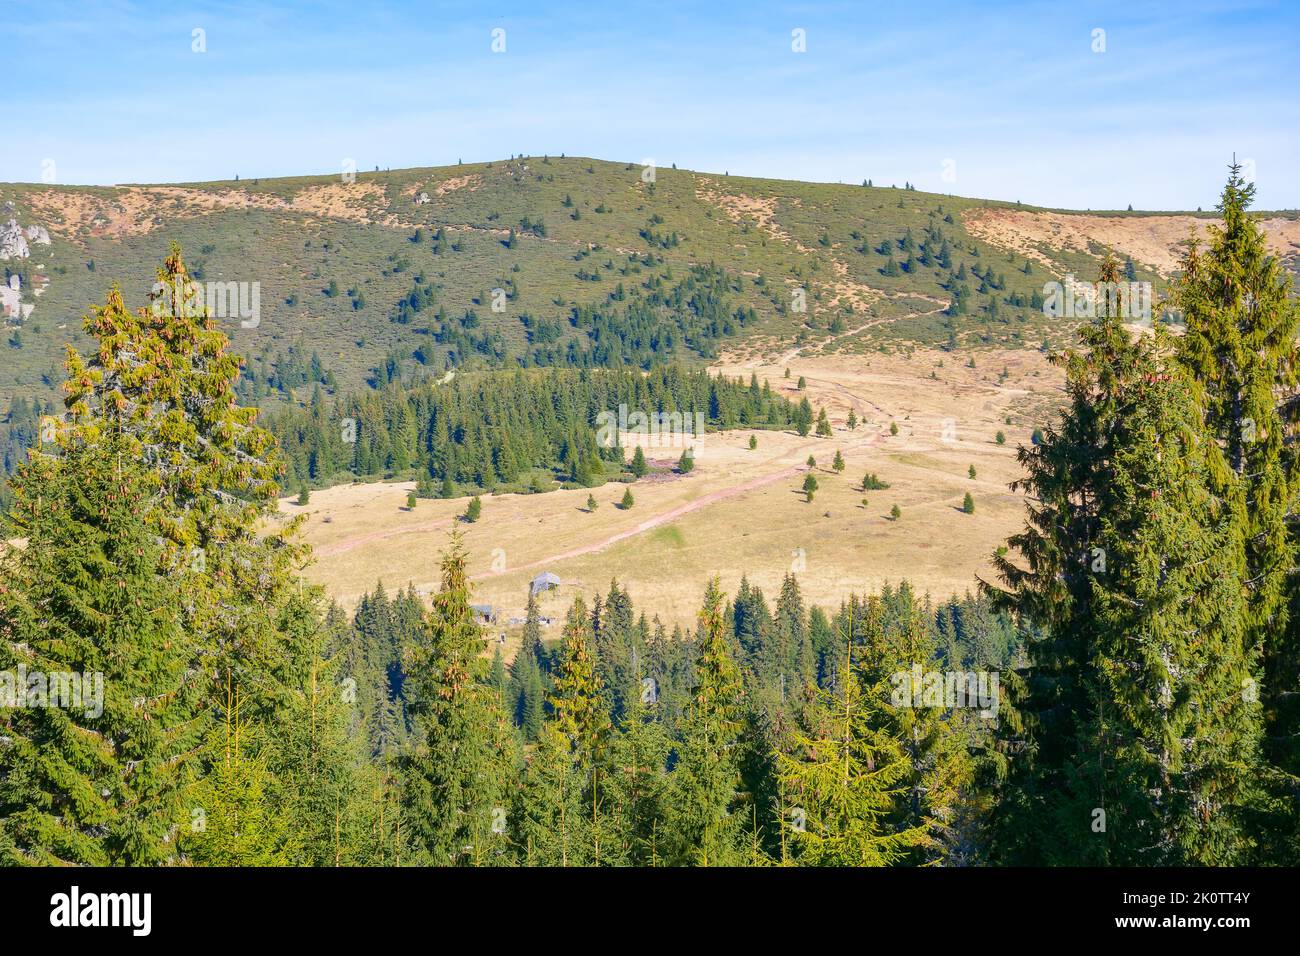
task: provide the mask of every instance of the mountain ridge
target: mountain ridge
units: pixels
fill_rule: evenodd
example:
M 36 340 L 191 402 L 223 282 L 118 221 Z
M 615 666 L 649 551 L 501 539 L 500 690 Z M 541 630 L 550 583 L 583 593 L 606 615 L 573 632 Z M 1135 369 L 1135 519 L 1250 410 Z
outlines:
M 47 231 L 52 243 L 3 263 L 30 315 L 8 318 L 0 366 L 0 415 L 18 394 L 53 400 L 65 344 L 84 345 L 79 319 L 117 281 L 130 305 L 143 305 L 157 264 L 174 241 L 182 246 L 196 278 L 204 282 L 258 284 L 262 314 L 253 329 L 225 320 L 235 350 L 247 357 L 247 400 L 304 402 L 300 386 L 316 381 L 345 391 L 452 367 L 545 364 L 646 364 L 652 360 L 711 361 L 724 346 L 787 347 L 846 335 L 860 350 L 1052 346 L 1064 343 L 1070 327 L 1041 313 L 1043 284 L 1070 275 L 1089 280 L 1108 250 L 1132 262 L 1130 277 L 1163 286 L 1189 229 L 1212 222 L 1213 213 L 1080 213 L 873 185 L 859 186 L 755 178 L 572 157 L 520 157 L 490 162 L 356 173 L 353 182 L 338 174 L 184 184 L 81 186 L 0 183 L 0 219 Z M 1294 214 L 1264 213 L 1275 248 L 1295 271 L 1300 253 L 1300 219 Z M 286 366 L 319 364 L 323 375 L 287 386 Z

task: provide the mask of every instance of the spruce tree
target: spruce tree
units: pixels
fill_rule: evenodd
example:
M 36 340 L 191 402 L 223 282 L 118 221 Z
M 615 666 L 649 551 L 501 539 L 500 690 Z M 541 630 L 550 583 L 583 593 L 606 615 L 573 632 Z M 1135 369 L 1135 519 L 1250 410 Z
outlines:
M 403 759 L 405 825 L 418 850 L 437 865 L 483 863 L 492 860 L 497 837 L 492 826 L 506 805 L 508 783 L 514 769 L 513 739 L 495 691 L 487 685 L 487 661 L 481 656 L 486 644 L 470 607 L 464 548 L 455 533 L 441 563 L 441 586 L 419 637 L 406 651 L 410 709 L 416 726 L 417 744 Z
M 520 648 L 511 666 L 513 690 L 513 710 L 516 721 L 522 729 L 525 741 L 533 742 L 539 738 L 545 716 L 545 690 L 542 672 L 543 645 L 541 639 L 540 615 L 535 595 L 529 590 L 526 613 Z
M 195 638 L 184 628 L 185 579 L 164 573 L 150 509 L 149 482 L 122 436 L 108 433 L 92 441 L 68 435 L 59 456 L 36 454 L 15 476 L 13 513 L 0 538 L 25 537 L 26 547 L 0 550 L 0 667 L 11 674 L 39 676 L 49 692 L 28 695 L 27 705 L 0 710 L 0 853 L 8 863 L 158 866 L 177 861 L 176 834 L 189 817 L 186 789 L 198 770 L 194 756 L 202 731 L 199 678 L 192 671 Z
M 806 437 L 811 431 L 814 421 L 811 405 L 806 397 L 802 397 L 797 406 L 793 418 L 793 423 L 799 436 Z
M 555 728 L 566 742 L 582 788 L 584 816 L 583 823 L 584 837 L 580 859 L 593 865 L 602 864 L 602 848 L 607 855 L 614 838 L 607 818 L 605 785 L 602 773 L 604 757 L 610 731 L 610 723 L 604 698 L 604 685 L 597 671 L 591 632 L 584 603 L 577 597 L 568 614 L 560 663 L 553 694 L 550 700 Z
M 655 866 L 662 861 L 661 844 L 669 842 L 666 836 L 673 799 L 672 780 L 667 771 L 671 742 L 668 732 L 660 719 L 659 688 L 650 677 L 651 684 L 643 685 L 644 692 L 631 695 L 618 731 L 611 738 L 606 758 L 606 790 L 611 821 L 609 827 L 621 843 L 619 856 L 628 866 Z
M 299 592 L 295 573 L 306 559 L 306 549 L 296 535 L 302 516 L 283 524 L 276 516 L 281 463 L 272 434 L 256 424 L 258 409 L 239 406 L 236 386 L 242 359 L 228 351 L 228 339 L 205 308 L 202 288 L 190 277 L 177 246 L 160 267 L 149 306 L 129 312 L 116 286 L 110 289 L 105 305 L 93 307 L 84 325 L 99 347 L 88 358 L 70 349 L 65 389 L 68 422 L 60 441 L 95 441 L 106 432 L 119 434 L 142 467 L 141 479 L 151 502 L 145 513 L 162 543 L 161 566 L 165 573 L 186 575 L 187 596 L 183 626 L 196 637 L 195 669 L 207 683 L 206 706 L 215 719 L 228 674 L 245 694 L 245 714 L 255 725 L 272 718 L 285 692 L 276 675 L 299 648 L 282 630 L 286 607 Z
M 207 866 L 283 866 L 297 862 L 300 836 L 292 831 L 289 819 L 276 813 L 270 802 L 270 791 L 275 784 L 264 757 L 257 753 L 258 745 L 254 729 L 240 713 L 240 692 L 232 680 L 228 682 L 219 725 L 213 728 L 212 750 L 219 754 L 211 771 L 195 787 L 189 798 L 194 805 L 188 825 L 180 830 L 180 845 L 188 861 Z
M 554 721 L 547 721 L 542 728 L 536 745 L 528 756 L 511 814 L 510 837 L 516 859 L 525 866 L 581 866 L 586 857 L 584 782 L 572 755 L 570 743 Z
M 535 657 L 525 657 L 522 673 L 520 700 L 520 724 L 526 741 L 535 741 L 539 739 L 546 714 L 545 708 L 546 690 L 540 666 Z
M 361 731 L 368 706 L 373 714 L 377 700 L 364 701 L 364 696 L 379 693 L 379 681 L 356 662 L 347 634 L 346 623 L 330 614 L 321 615 L 322 593 L 318 587 L 304 587 L 302 597 L 291 606 L 297 620 L 285 626 L 298 646 L 284 676 L 289 692 L 279 707 L 275 720 L 256 728 L 256 740 L 266 742 L 256 751 L 247 748 L 254 741 L 244 740 L 246 755 L 262 760 L 262 766 L 272 777 L 270 810 L 294 835 L 299 862 L 322 866 L 365 865 L 381 862 L 382 846 L 376 846 L 375 833 L 379 824 L 373 793 L 382 787 L 382 764 L 372 761 L 369 736 Z
M 819 486 L 815 475 L 808 473 L 806 475 L 801 489 L 805 496 L 806 502 L 811 503 Z
M 1079 333 L 1085 350 L 1064 357 L 1070 402 L 1058 428 L 1048 429 L 1042 442 L 1019 452 L 1029 476 L 1019 483 L 1033 495 L 1028 527 L 1009 541 L 1020 553 L 1020 564 L 1005 556 L 994 558 L 1007 589 L 995 596 L 1047 635 L 1031 648 L 1032 664 L 1016 703 L 1029 747 L 1002 811 L 1003 852 L 1012 860 L 1125 864 L 1229 864 L 1242 859 L 1247 844 L 1242 821 L 1253 801 L 1251 769 L 1259 749 L 1259 707 L 1246 692 L 1259 658 L 1249 637 L 1242 585 L 1246 579 L 1244 529 L 1231 504 L 1215 494 L 1217 452 L 1205 429 L 1201 392 L 1175 357 L 1165 332 L 1133 339 L 1115 315 L 1108 310 Z M 1108 259 L 1101 280 L 1113 282 L 1118 266 Z
M 638 479 L 644 476 L 648 471 L 648 465 L 642 448 L 639 444 L 635 450 L 630 466 L 631 473 Z
M 966 699 L 951 701 L 933 693 L 939 658 L 936 636 L 910 586 L 905 583 L 889 595 L 890 607 L 874 595 L 859 604 L 851 604 L 848 626 L 859 623 L 860 673 L 866 693 L 876 702 L 890 701 L 873 723 L 895 739 L 906 766 L 898 781 L 898 803 L 890 819 L 894 831 L 914 834 L 906 859 L 911 863 L 954 865 L 968 862 L 981 851 L 979 829 L 984 821 L 973 795 L 978 768 L 971 755 L 984 745 L 986 725 L 969 696 L 980 687 L 970 688 L 967 674 L 943 674 L 945 680 L 959 679 Z M 923 674 L 921 687 L 915 684 L 915 672 Z M 900 698 L 895 693 L 904 688 L 911 691 Z M 995 714 L 999 701 L 992 701 Z
M 818 689 L 805 718 L 810 731 L 794 730 L 792 753 L 778 753 L 781 782 L 790 805 L 783 820 L 798 862 L 816 866 L 883 866 L 901 861 L 910 849 L 925 841 L 925 829 L 916 826 L 894 832 L 890 821 L 908 765 L 896 740 L 873 724 L 876 707 L 861 686 L 851 623 L 840 636 L 845 651 L 836 693 Z
M 1193 239 L 1182 263 L 1182 274 L 1174 289 L 1174 303 L 1184 318 L 1186 332 L 1179 341 L 1178 358 L 1204 392 L 1207 424 L 1214 440 L 1209 447 L 1211 489 L 1225 502 L 1241 531 L 1245 568 L 1247 641 L 1262 654 L 1261 686 L 1267 724 L 1266 748 L 1272 767 L 1265 779 L 1281 812 L 1257 825 L 1258 839 L 1293 860 L 1300 859 L 1300 814 L 1295 811 L 1294 795 L 1300 783 L 1300 643 L 1290 606 L 1297 603 L 1294 576 L 1297 562 L 1296 515 L 1300 482 L 1293 442 L 1300 404 L 1295 398 L 1300 362 L 1296 343 L 1300 320 L 1291 277 L 1267 246 L 1265 235 L 1248 213 L 1256 192 L 1234 161 L 1218 207 L 1223 224 L 1210 226 L 1206 245 Z
M 728 640 L 723 596 L 715 579 L 709 583 L 699 621 L 699 648 L 695 666 L 696 680 L 682 731 L 678 765 L 674 774 L 676 799 L 670 859 L 673 863 L 712 866 L 732 865 L 739 862 L 745 822 L 737 812 L 741 784 L 739 750 L 745 707 L 742 681 Z
M 779 673 L 786 695 L 801 701 L 806 687 L 814 680 L 815 666 L 804 601 L 796 576 L 792 573 L 786 573 L 775 606 L 773 626 Z

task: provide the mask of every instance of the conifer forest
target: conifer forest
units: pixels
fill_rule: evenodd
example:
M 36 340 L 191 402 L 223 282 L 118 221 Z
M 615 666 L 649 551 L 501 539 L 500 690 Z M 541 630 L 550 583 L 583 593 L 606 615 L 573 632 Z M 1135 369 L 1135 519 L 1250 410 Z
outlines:
M 802 870 L 909 922 L 935 907 L 1051 920 L 1054 928 L 1246 929 L 1287 898 L 1261 879 L 1300 866 L 1300 234 L 1292 9 L 1287 4 L 1089 5 L 1071 13 L 1013 0 L 894 11 L 762 4 L 740 10 L 431 9 L 395 0 L 339 16 L 302 5 L 27 4 L 6 13 L 17 93 L 0 189 L 0 870 L 26 874 L 41 925 L 168 933 L 183 894 L 248 883 L 251 908 L 317 873 L 351 870 L 350 884 L 312 884 L 317 902 L 374 909 L 455 867 L 472 882 L 524 869 L 637 875 L 644 885 L 705 868 L 788 882 Z M 528 883 L 559 900 L 588 898 L 578 883 Z M 146 73 L 102 75 L 109 48 Z M 610 882 L 612 910 L 642 898 Z

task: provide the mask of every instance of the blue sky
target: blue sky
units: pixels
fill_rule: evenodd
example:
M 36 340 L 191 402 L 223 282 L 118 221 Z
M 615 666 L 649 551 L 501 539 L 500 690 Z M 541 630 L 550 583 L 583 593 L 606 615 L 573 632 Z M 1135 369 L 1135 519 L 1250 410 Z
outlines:
M 525 154 L 561 153 L 775 178 L 913 184 L 922 189 L 1072 208 L 1210 208 L 1232 154 L 1254 162 L 1259 208 L 1300 208 L 1300 96 L 1296 91 L 1300 2 L 1109 2 L 735 3 L 382 3 L 159 3 L 5 0 L 0 45 L 8 92 L 0 181 L 40 181 L 49 159 L 58 183 L 168 182 L 337 172 L 349 157 L 362 169 L 436 165 Z M 505 30 L 505 53 L 492 53 L 492 30 Z M 805 30 L 806 53 L 792 51 L 793 30 Z M 192 52 L 194 29 L 204 30 L 206 53 Z M 1105 52 L 1093 52 L 1096 29 L 1105 30 Z

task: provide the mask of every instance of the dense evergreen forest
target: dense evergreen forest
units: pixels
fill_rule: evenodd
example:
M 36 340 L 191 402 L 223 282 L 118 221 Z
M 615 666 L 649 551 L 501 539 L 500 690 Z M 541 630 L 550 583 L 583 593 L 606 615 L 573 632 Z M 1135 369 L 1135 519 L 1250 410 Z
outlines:
M 600 284 L 610 272 L 614 283 L 605 303 L 573 306 L 566 319 L 520 316 L 527 331 L 528 348 L 515 356 L 500 332 L 484 327 L 474 307 L 453 319 L 438 302 L 438 295 L 423 272 L 414 274 L 411 291 L 397 302 L 390 319 L 432 340 L 415 348 L 414 358 L 423 366 L 441 352 L 445 369 L 474 364 L 490 366 L 648 367 L 671 356 L 692 355 L 708 359 L 717 358 L 717 343 L 757 321 L 755 309 L 736 304 L 733 288 L 737 280 L 720 266 L 694 265 L 679 279 L 670 267 L 663 273 L 641 273 L 657 264 L 652 255 L 632 256 L 616 271 L 613 259 L 577 270 L 576 279 Z M 494 296 L 502 306 L 518 296 L 515 280 L 507 280 L 504 287 L 474 298 L 478 307 L 491 309 Z M 431 236 L 435 251 L 448 241 L 441 228 Z M 574 256 L 581 261 L 594 255 L 586 248 Z M 377 368 L 375 378 L 383 380 L 391 373 Z M 422 242 L 419 229 L 412 241 Z
M 47 403 L 43 406 L 20 397 L 15 399 L 4 427 L 0 428 L 0 514 L 4 511 L 10 499 L 7 476 L 13 474 L 27 457 L 27 449 L 38 442 L 41 417 L 55 415 L 55 409 L 52 403 Z
M 423 496 L 459 494 L 463 484 L 479 490 L 545 490 L 557 480 L 590 487 L 622 473 L 625 455 L 614 436 L 602 447 L 596 426 L 603 412 L 616 417 L 620 406 L 649 413 L 674 415 L 678 427 L 694 428 L 697 414 L 706 428 L 809 427 L 813 415 L 806 401 L 797 407 L 752 377 L 748 383 L 711 376 L 702 369 L 689 371 L 677 366 L 657 366 L 644 375 L 638 370 L 557 370 L 461 375 L 446 384 L 423 383 L 407 388 L 395 384 L 327 406 L 319 388 L 306 409 L 292 409 L 269 416 L 267 426 L 279 443 L 289 487 L 368 477 L 416 476 Z
M 794 575 L 771 600 L 746 581 L 732 598 L 705 580 L 696 627 L 670 633 L 614 581 L 606 594 L 574 600 L 558 640 L 548 641 L 531 606 L 522 651 L 508 667 L 473 613 L 461 541 L 452 537 L 433 599 L 375 589 L 350 619 L 298 576 L 307 551 L 276 507 L 281 476 L 311 463 L 310 417 L 272 434 L 237 399 L 240 362 L 212 321 L 180 304 L 129 311 L 115 289 L 86 321 L 99 349 L 68 359 L 67 406 L 51 448 L 41 444 L 18 469 L 2 540 L 23 539 L 0 554 L 0 670 L 104 674 L 103 710 L 39 706 L 0 708 L 0 857 L 9 864 L 642 865 L 1295 864 L 1300 858 L 1300 670 L 1296 527 L 1297 303 L 1292 285 L 1247 213 L 1254 193 L 1235 166 L 1222 197 L 1223 226 L 1189 249 L 1172 295 L 1186 331 L 1133 333 L 1113 314 L 1091 320 L 1064 356 L 1069 402 L 1060 419 L 1021 452 L 1029 518 L 977 595 L 936 605 L 904 584 L 827 609 L 806 607 Z M 451 423 L 499 413 L 519 466 L 555 462 L 569 432 L 523 418 L 509 380 L 386 392 L 356 406 L 374 469 L 420 466 L 458 480 L 505 480 L 499 447 L 481 438 L 464 462 Z M 639 386 L 618 374 L 520 373 L 513 385 L 582 416 L 638 386 L 708 405 L 710 420 L 794 414 L 743 382 L 718 385 L 663 369 Z M 998 675 L 1000 695 L 976 707 L 930 695 L 928 674 Z M 165 289 L 189 281 L 178 251 L 158 271 Z M 1114 282 L 1121 265 L 1107 258 L 1099 279 Z
M 530 345 L 522 355 L 507 349 L 499 333 L 483 329 L 473 308 L 451 321 L 424 274 L 416 273 L 411 293 L 398 301 L 392 319 L 428 337 L 430 344 L 390 352 L 369 377 L 370 390 L 343 396 L 333 372 L 300 342 L 276 353 L 268 346 L 242 364 L 235 392 L 241 403 L 275 410 L 267 426 L 281 443 L 287 488 L 359 478 L 413 476 L 422 479 L 420 495 L 457 494 L 456 487 L 468 484 L 479 490 L 543 490 L 547 470 L 560 480 L 594 486 L 617 474 L 621 448 L 596 448 L 590 427 L 597 414 L 625 403 L 634 408 L 705 414 L 709 427 L 787 427 L 799 412 L 764 386 L 713 380 L 701 369 L 689 374 L 673 364 L 678 358 L 716 358 L 716 343 L 757 320 L 753 309 L 735 304 L 731 277 L 720 267 L 693 266 L 683 278 L 654 274 L 629 289 L 618 283 L 604 305 L 575 306 L 567 322 L 521 316 Z M 0 512 L 10 499 L 7 481 L 36 439 L 40 415 L 52 413 L 18 398 L 0 428 Z M 440 368 L 528 369 L 550 367 L 590 370 L 590 374 L 500 377 L 473 375 L 473 387 L 458 378 L 449 391 L 434 390 L 429 365 L 441 354 Z M 345 432 L 342 419 L 354 421 L 359 428 Z M 305 408 L 296 398 L 309 393 Z
M 479 833 L 489 846 L 487 863 L 666 865 L 706 862 L 695 844 L 678 838 L 698 804 L 679 805 L 677 795 L 697 786 L 736 791 L 711 852 L 715 863 L 792 862 L 799 852 L 783 843 L 793 810 L 807 803 L 794 766 L 783 774 L 779 755 L 789 750 L 800 727 L 844 685 L 846 666 L 888 688 L 891 675 L 918 653 L 937 669 L 999 671 L 1017 664 L 1024 641 L 1011 619 L 977 595 L 933 607 L 904 584 L 871 596 L 855 596 L 832 613 L 805 605 L 795 576 L 788 575 L 773 603 L 745 581 L 732 601 L 710 588 L 703 599 L 712 630 L 672 628 L 636 608 L 616 580 L 605 594 L 574 601 L 559 637 L 548 639 L 536 603 L 530 596 L 521 651 L 507 666 L 495 641 L 482 645 L 478 660 L 493 722 L 501 722 L 498 804 L 508 825 L 500 841 Z M 389 596 L 382 585 L 363 598 L 350 621 L 333 608 L 329 616 L 331 655 L 356 681 L 356 706 L 350 731 L 379 766 L 417 768 L 409 755 L 428 742 L 408 649 L 421 646 L 426 604 L 411 588 Z M 956 799 L 994 769 L 992 724 L 968 712 L 955 711 L 923 723 L 920 744 L 910 740 L 913 725 L 900 719 L 881 738 L 910 760 L 906 797 L 932 813 L 953 811 L 953 823 L 909 851 L 905 859 L 977 862 L 985 818 L 970 808 L 957 822 Z M 695 736 L 719 731 L 696 724 L 695 697 L 712 667 L 734 668 L 733 727 L 693 764 L 684 764 Z M 568 752 L 557 733 L 566 719 L 591 723 L 593 753 Z M 444 574 L 464 575 L 456 552 L 444 564 Z M 419 859 L 419 849 L 394 843 L 390 851 Z M 707 766 L 720 753 L 735 763 L 722 768 Z M 596 782 L 578 775 L 584 759 Z M 896 820 L 910 820 L 901 801 Z M 482 741 L 494 739 L 484 724 Z

